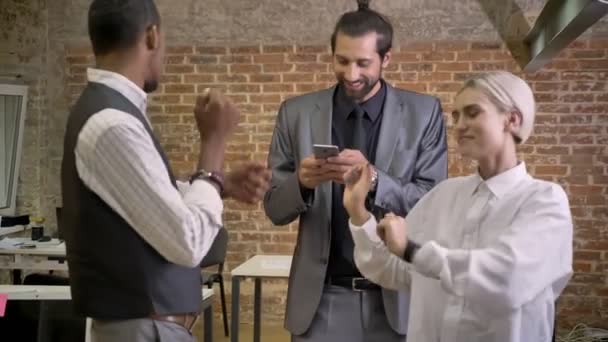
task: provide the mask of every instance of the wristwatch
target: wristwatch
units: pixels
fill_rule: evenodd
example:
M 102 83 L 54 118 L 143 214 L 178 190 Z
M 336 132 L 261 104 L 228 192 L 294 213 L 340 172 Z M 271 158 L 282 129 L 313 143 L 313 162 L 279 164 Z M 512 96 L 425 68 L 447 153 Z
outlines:
M 414 256 L 421 246 L 417 243 L 411 240 L 408 240 L 406 246 L 403 257 L 404 260 L 409 263 L 412 263 L 413 261 Z
M 196 172 L 190 177 L 190 184 L 199 179 L 208 181 L 214 183 L 218 188 L 220 195 L 223 194 L 224 188 L 224 177 L 222 172 L 216 171 L 208 171 L 204 169 L 201 169 Z
M 378 183 L 378 173 L 375 167 L 373 166 L 371 166 L 371 184 L 370 191 L 371 193 L 375 193 Z

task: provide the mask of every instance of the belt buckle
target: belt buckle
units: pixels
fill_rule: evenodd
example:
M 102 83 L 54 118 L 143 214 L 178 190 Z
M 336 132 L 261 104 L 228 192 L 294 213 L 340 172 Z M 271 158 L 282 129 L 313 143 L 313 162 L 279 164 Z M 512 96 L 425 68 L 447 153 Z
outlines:
M 351 286 L 353 291 L 360 292 L 364 291 L 362 290 L 364 289 L 357 288 L 356 282 L 359 280 L 363 280 L 366 278 L 352 278 L 352 282 Z

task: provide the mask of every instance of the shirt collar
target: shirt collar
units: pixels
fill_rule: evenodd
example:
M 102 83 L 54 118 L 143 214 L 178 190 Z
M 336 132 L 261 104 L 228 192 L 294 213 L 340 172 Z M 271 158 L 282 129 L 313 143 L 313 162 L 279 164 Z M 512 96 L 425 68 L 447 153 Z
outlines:
M 365 112 L 372 122 L 375 122 L 382 112 L 384 102 L 386 95 L 386 86 L 383 80 L 381 78 L 381 88 L 376 94 L 366 101 L 358 105 L 365 111 Z M 357 104 L 349 98 L 345 93 L 343 88 L 340 84 L 337 86 L 336 103 L 341 109 L 341 112 L 347 120 Z
M 119 92 L 137 107 L 146 118 L 147 95 L 143 90 L 130 80 L 121 74 L 106 70 L 92 68 L 88 68 L 87 73 L 88 81 L 103 84 Z
M 494 196 L 498 198 L 502 197 L 515 187 L 518 183 L 529 176 L 527 172 L 525 162 L 519 162 L 516 166 L 484 181 L 478 172 L 475 177 L 478 183 L 473 193 L 477 192 L 482 187 L 486 186 Z

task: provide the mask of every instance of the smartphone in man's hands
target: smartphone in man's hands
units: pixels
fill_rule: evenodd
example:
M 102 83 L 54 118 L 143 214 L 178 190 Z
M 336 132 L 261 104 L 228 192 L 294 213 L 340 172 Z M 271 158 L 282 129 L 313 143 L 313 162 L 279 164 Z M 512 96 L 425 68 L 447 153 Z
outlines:
M 337 156 L 339 154 L 339 150 L 338 146 L 334 145 L 313 144 L 313 150 L 315 158 L 320 159 L 326 159 L 328 158 Z

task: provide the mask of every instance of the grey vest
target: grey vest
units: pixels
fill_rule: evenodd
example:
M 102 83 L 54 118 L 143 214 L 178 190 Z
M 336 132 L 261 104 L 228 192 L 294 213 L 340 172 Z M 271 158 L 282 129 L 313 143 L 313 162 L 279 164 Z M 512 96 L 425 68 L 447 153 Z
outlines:
M 170 263 L 140 237 L 130 225 L 80 180 L 76 167 L 75 150 L 78 136 L 84 125 L 91 116 L 105 108 L 113 108 L 128 113 L 141 121 L 151 137 L 167 168 L 171 182 L 176 185 L 175 180 L 164 152 L 139 109 L 120 93 L 102 84 L 89 82 L 71 112 L 68 120 L 64 144 L 64 156 L 62 161 L 61 182 L 63 201 L 61 224 L 66 243 L 72 298 L 77 312 L 92 318 L 110 320 L 140 318 L 155 314 L 161 315 L 196 312 L 200 310 L 201 296 L 200 269 L 183 267 Z

